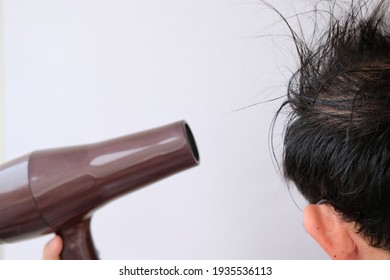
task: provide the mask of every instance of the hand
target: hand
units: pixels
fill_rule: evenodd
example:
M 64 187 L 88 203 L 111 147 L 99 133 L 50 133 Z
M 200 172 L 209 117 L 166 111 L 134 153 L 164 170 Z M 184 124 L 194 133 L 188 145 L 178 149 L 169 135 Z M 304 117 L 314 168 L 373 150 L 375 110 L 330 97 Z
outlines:
M 61 238 L 62 237 L 56 236 L 48 242 L 45 246 L 43 250 L 43 257 L 41 257 L 45 260 L 59 260 L 60 258 L 60 254 L 63 248 L 63 242 Z

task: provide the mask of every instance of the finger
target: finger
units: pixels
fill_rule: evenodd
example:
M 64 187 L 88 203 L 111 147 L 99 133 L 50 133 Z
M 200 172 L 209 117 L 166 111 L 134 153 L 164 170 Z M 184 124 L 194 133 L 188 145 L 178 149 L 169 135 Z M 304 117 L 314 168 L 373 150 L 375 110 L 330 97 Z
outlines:
M 45 260 L 59 260 L 60 258 L 60 254 L 62 250 L 63 246 L 63 242 L 62 239 L 58 236 L 56 236 L 48 242 L 45 246 L 43 252 L 43 257 L 41 257 Z

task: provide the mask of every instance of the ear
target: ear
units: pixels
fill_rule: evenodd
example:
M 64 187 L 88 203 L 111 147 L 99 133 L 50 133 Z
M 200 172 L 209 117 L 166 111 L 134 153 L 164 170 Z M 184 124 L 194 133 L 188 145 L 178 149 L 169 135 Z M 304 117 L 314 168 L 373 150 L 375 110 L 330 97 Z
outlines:
M 355 234 L 351 227 L 350 223 L 343 221 L 333 207 L 326 204 L 320 205 L 309 205 L 304 210 L 304 225 L 306 230 L 328 254 L 333 259 L 359 259 L 359 251 L 355 242 Z

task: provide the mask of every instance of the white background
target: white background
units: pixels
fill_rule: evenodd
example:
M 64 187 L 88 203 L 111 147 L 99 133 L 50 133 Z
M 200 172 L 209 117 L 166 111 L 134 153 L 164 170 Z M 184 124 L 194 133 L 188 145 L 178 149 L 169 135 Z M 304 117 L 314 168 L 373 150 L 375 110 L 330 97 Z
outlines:
M 273 116 L 283 100 L 264 102 L 285 94 L 288 79 L 296 64 L 293 44 L 284 35 L 288 34 L 276 13 L 255 1 L 234 0 L 132 0 L 3 0 L 4 37 L 5 131 L 5 159 L 9 160 L 38 149 L 91 143 L 159 126 L 184 119 L 189 123 L 197 141 L 201 159 L 201 165 L 123 197 L 100 209 L 93 216 L 92 231 L 101 259 L 327 259 L 325 255 L 304 230 L 301 209 L 306 204 L 295 191 L 290 192 L 273 163 L 269 142 L 269 130 Z M 45 236 L 4 246 L 4 258 L 9 259 L 40 259 L 43 245 L 52 236 Z M 285 7 L 278 1 L 270 1 L 285 14 L 297 13 L 289 5 Z M 278 153 L 281 146 L 280 134 L 282 129 L 279 125 L 276 130 L 276 148 Z M 257 103 L 261 104 L 241 110 L 236 110 Z

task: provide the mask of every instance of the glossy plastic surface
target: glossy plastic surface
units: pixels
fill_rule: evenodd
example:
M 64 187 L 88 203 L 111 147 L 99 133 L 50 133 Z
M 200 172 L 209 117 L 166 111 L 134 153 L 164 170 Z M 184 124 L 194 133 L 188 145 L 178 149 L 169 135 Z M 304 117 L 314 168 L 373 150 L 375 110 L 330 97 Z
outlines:
M 199 154 L 189 126 L 183 121 L 146 131 L 94 144 L 67 148 L 53 149 L 34 152 L 30 155 L 4 165 L 0 167 L 0 224 L 0 241 L 5 240 L 10 241 L 54 231 L 64 235 L 64 243 L 67 258 L 94 258 L 94 250 L 89 231 L 89 220 L 95 209 L 114 199 L 137 189 L 198 164 L 199 160 Z M 76 252 L 84 249 L 78 245 L 70 244 L 75 240 L 81 241 L 79 237 L 89 244 L 87 250 L 91 252 Z
M 29 185 L 28 170 L 29 156 L 27 155 L 4 164 L 0 166 L 0 243 L 7 242 L 11 242 L 18 239 L 31 237 L 42 234 L 51 230 L 42 219 L 32 195 Z

